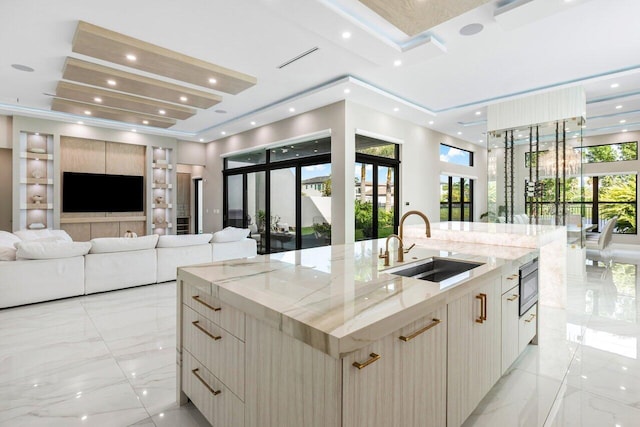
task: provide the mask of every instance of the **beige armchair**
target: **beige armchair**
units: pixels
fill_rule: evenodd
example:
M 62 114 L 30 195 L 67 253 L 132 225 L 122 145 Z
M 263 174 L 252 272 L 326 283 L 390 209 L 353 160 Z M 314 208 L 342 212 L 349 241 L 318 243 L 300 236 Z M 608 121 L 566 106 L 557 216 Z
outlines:
M 596 255 L 602 261 L 608 264 L 611 264 L 611 253 L 610 246 L 612 238 L 612 234 L 617 222 L 617 217 L 613 217 L 606 222 L 601 232 L 602 233 L 595 233 L 588 235 L 585 244 L 587 251 L 587 256 L 592 259 L 593 255 Z

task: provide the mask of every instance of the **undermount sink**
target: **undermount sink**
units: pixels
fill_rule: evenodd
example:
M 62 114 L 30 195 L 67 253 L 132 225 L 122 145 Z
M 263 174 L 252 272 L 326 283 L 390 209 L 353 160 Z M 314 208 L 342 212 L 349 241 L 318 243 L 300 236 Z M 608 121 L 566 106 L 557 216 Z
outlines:
M 385 272 L 396 275 L 434 282 L 441 282 L 467 271 L 471 270 L 485 264 L 483 263 L 446 259 L 447 258 L 436 258 L 434 257 L 395 267 L 391 269 L 385 270 Z

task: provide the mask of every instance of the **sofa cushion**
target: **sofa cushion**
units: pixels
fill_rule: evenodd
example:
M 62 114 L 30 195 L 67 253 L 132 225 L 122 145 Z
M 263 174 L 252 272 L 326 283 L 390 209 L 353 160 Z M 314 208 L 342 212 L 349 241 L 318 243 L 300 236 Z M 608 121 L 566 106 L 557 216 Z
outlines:
M 97 253 L 108 253 L 117 252 L 132 251 L 148 249 L 152 249 L 156 247 L 159 235 L 151 235 L 134 238 L 114 237 L 116 238 L 96 238 L 91 240 L 91 248 L 90 253 L 94 254 Z
M 41 229 L 43 230 L 20 230 L 13 233 L 20 239 L 25 241 L 32 240 L 36 240 L 44 238 L 56 237 L 62 240 L 71 242 L 72 238 L 63 230 Z
M 210 242 L 212 238 L 212 233 L 206 233 L 204 234 L 173 235 L 163 235 L 159 237 L 157 245 L 158 248 L 164 248 L 177 247 L 192 246 L 206 244 Z
M 249 236 L 250 230 L 243 228 L 227 227 L 213 234 L 212 242 L 217 243 L 231 242 L 238 241 L 242 240 Z
M 16 252 L 15 243 L 22 241 L 18 236 L 6 231 L 0 231 L 0 261 L 14 261 L 16 258 Z
M 17 259 L 44 259 L 67 258 L 86 255 L 89 251 L 92 245 L 88 242 L 70 242 L 62 240 L 57 240 L 53 241 L 23 241 L 15 244 L 17 249 L 16 256 Z

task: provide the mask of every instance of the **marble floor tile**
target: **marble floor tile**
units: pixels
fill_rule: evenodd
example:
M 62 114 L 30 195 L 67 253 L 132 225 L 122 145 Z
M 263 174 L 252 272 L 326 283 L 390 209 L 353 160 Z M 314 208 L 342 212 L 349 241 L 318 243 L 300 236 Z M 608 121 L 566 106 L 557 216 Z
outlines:
M 210 425 L 201 413 L 190 403 L 183 406 L 178 406 L 175 402 L 174 404 L 161 412 L 153 416 L 153 421 L 157 427 L 172 427 L 176 426 L 185 427 L 210 427 Z
M 552 413 L 544 427 L 631 427 L 640 425 L 640 409 L 626 405 L 618 401 L 609 399 L 584 391 L 572 389 L 559 398 L 559 404 L 557 410 Z
M 559 381 L 526 372 L 519 369 L 512 369 L 505 374 L 492 389 L 469 417 L 463 425 L 465 427 L 476 427 L 485 426 L 489 427 L 514 425 L 532 427 L 543 425 L 551 408 L 562 383 Z
M 27 416 L 33 413 L 46 413 L 50 406 L 59 404 L 66 401 L 75 402 L 79 405 L 84 403 L 95 404 L 102 396 L 101 390 L 116 384 L 126 384 L 126 378 L 119 366 L 112 358 L 89 359 L 45 374 L 36 374 L 29 377 L 0 384 L 0 423 L 14 418 Z

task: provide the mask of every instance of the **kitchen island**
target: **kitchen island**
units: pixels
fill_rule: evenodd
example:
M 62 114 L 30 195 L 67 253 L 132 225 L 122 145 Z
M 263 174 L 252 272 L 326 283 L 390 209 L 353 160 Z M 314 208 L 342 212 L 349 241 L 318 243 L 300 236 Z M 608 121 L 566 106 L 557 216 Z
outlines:
M 182 268 L 178 272 L 178 401 L 185 403 L 188 397 L 214 426 L 460 426 L 505 370 L 505 353 L 512 361 L 536 335 L 535 309 L 522 317 L 504 315 L 506 307 L 518 297 L 511 295 L 518 267 L 539 255 L 536 248 L 508 247 L 435 240 L 415 247 L 405 257 L 405 263 L 434 257 L 480 263 L 475 268 L 436 283 L 384 272 L 395 267 L 395 251 L 391 251 L 391 265 L 385 268 L 377 255 L 386 242 L 379 240 L 309 249 Z

